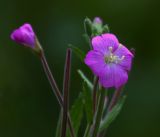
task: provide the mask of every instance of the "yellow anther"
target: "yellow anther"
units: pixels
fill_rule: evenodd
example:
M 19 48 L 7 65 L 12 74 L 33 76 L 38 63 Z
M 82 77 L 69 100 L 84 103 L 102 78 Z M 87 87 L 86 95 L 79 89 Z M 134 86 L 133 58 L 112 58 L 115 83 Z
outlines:
M 111 54 L 110 55 L 105 57 L 105 62 L 108 63 L 116 63 L 116 64 L 123 60 L 125 57 L 126 56 L 122 56 L 121 58 L 118 56 Z

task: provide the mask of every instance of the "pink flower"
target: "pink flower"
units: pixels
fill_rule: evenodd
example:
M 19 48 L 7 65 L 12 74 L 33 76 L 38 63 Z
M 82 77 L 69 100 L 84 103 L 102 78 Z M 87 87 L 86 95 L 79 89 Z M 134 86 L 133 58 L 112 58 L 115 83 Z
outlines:
M 17 29 L 13 31 L 11 35 L 11 39 L 18 43 L 26 46 L 27 47 L 34 48 L 35 46 L 35 41 L 36 43 L 35 37 L 36 37 L 31 25 L 27 23 L 23 25 Z
M 95 75 L 99 77 L 99 80 L 103 87 L 107 88 L 112 87 L 118 88 L 125 84 L 128 80 L 128 72 L 130 71 L 132 62 L 133 55 L 126 47 L 121 44 L 120 44 L 118 40 L 114 34 L 106 33 L 107 34 L 103 34 L 100 36 L 93 37 L 92 42 L 93 50 L 89 51 L 86 56 L 85 60 L 85 64 L 89 66 Z

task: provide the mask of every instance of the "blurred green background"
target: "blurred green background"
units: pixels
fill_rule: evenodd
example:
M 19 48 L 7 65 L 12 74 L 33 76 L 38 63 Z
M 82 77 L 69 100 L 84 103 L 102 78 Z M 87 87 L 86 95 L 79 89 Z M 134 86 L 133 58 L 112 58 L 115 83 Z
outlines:
M 83 27 L 83 21 L 86 16 L 93 18 L 98 15 L 103 19 L 105 23 L 109 24 L 111 31 L 116 34 L 121 42 L 129 48 L 135 47 L 136 51 L 136 55 L 132 71 L 130 75 L 129 81 L 125 89 L 128 95 L 128 98 L 122 112 L 117 119 L 108 130 L 108 137 L 155 137 L 160 136 L 160 78 L 160 42 L 159 44 L 160 36 L 160 0 L 72 0 L 47 0 L 43 1 L 33 0 L 0 0 L 0 137 L 54 137 L 55 129 L 59 111 L 59 107 L 54 95 L 52 93 L 51 89 L 42 69 L 41 64 L 37 57 L 22 47 L 10 40 L 10 33 L 16 28 L 26 22 L 30 22 L 33 26 L 44 48 L 51 68 L 60 88 L 62 89 L 63 70 L 65 57 L 65 52 L 68 43 L 72 43 L 86 51 L 88 47 L 85 43 L 82 36 L 84 32 Z M 72 104 L 81 88 L 81 81 L 76 71 L 79 68 L 84 69 L 86 73 L 91 71 L 85 66 L 73 55 L 72 75 L 71 84 L 71 104 Z

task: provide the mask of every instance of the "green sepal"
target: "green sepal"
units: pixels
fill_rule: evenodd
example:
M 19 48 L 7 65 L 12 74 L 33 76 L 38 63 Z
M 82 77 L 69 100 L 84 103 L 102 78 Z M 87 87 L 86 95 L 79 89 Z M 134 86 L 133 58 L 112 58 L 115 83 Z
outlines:
M 110 31 L 109 26 L 107 24 L 103 26 L 103 33 L 109 33 Z
M 103 32 L 103 28 L 102 24 L 100 24 L 96 23 L 92 25 L 92 36 L 94 36 L 101 35 Z

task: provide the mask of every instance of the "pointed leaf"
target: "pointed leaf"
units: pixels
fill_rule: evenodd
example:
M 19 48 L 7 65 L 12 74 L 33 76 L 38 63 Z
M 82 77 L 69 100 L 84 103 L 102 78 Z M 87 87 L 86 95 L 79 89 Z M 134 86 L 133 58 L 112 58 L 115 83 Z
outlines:
M 91 39 L 87 34 L 84 34 L 82 35 L 87 43 L 90 47 L 92 50 Z
M 61 125 L 62 113 L 62 109 L 59 114 L 59 118 L 57 122 L 56 132 L 55 137 L 60 137 L 60 133 Z
M 78 134 L 78 131 L 81 124 L 81 122 L 83 115 L 83 106 L 84 108 L 83 103 L 83 98 L 82 100 L 83 97 L 81 93 L 80 93 L 78 97 L 74 103 L 70 111 L 71 118 L 73 127 L 76 135 Z M 67 131 L 67 137 L 70 137 L 70 134 L 68 130 Z
M 90 20 L 87 16 L 84 21 L 84 25 L 85 33 L 89 36 L 93 35 L 92 34 L 92 23 L 91 18 Z
M 114 121 L 120 112 L 124 104 L 126 97 L 127 96 L 123 96 L 119 101 L 113 108 L 110 112 L 109 111 L 107 115 L 101 123 L 99 131 L 101 132 L 103 130 L 108 128 L 110 124 Z
M 83 94 L 84 98 L 83 96 L 83 101 L 85 109 L 85 111 L 87 118 L 87 123 L 91 123 L 93 119 L 93 109 L 92 98 L 92 94 L 86 82 L 84 82 L 83 85 Z
M 83 62 L 84 62 L 85 54 L 82 50 L 77 47 L 74 46 L 70 44 L 68 45 L 70 49 L 71 48 L 78 58 Z
M 84 81 L 85 82 L 87 83 L 88 87 L 92 90 L 93 89 L 93 85 L 90 81 L 84 74 L 81 70 L 78 70 L 78 72 L 81 77 Z

